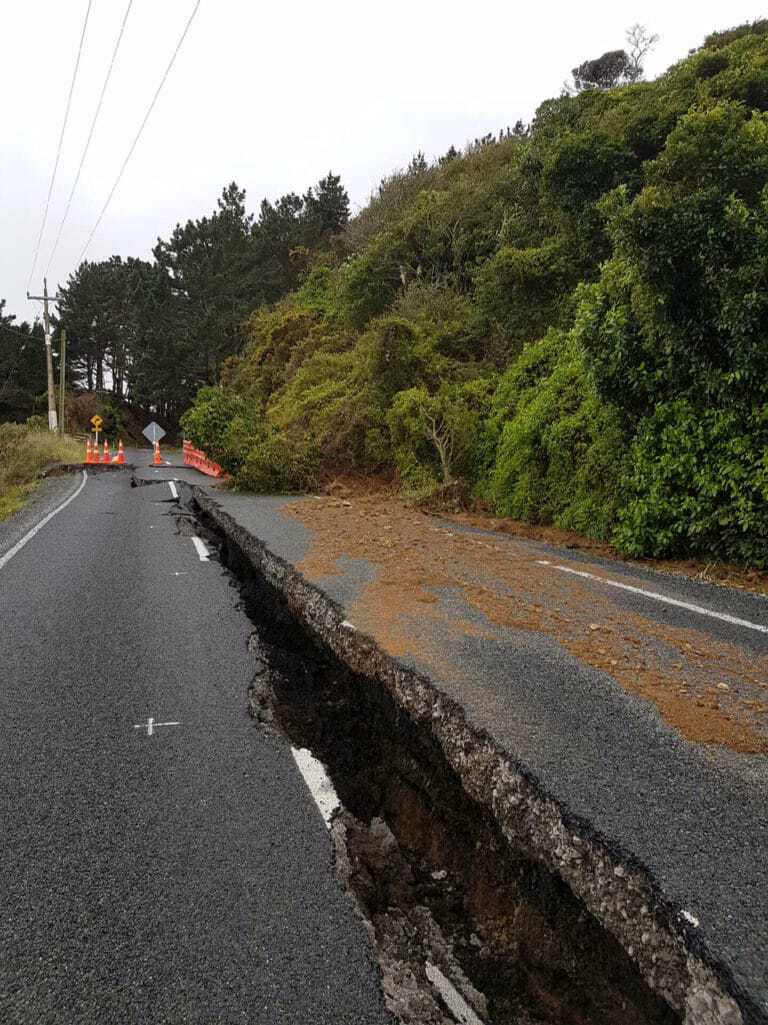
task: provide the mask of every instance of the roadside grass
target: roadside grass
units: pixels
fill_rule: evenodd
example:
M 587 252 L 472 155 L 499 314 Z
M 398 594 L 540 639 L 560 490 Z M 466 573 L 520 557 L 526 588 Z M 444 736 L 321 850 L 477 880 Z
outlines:
M 22 424 L 2 423 L 0 427 L 0 521 L 6 520 L 20 509 L 37 487 L 39 475 L 46 465 L 57 462 L 82 462 L 82 444 L 69 436 L 60 437 L 49 432 Z
M 0 523 L 8 519 L 17 513 L 23 506 L 28 499 L 34 492 L 38 486 L 38 482 L 34 482 L 28 484 L 12 486 L 4 491 L 0 491 Z

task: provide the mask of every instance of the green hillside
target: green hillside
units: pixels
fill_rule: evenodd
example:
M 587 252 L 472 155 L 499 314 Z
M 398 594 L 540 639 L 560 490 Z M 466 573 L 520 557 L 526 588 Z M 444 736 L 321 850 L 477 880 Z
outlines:
M 419 154 L 407 168 L 386 178 L 364 211 L 348 221 L 345 193 L 333 175 L 305 195 L 263 205 L 257 223 L 245 216 L 242 193 L 231 185 L 212 218 L 186 225 L 155 250 L 156 293 L 171 295 L 193 327 L 180 333 L 163 366 L 170 383 L 178 381 L 188 339 L 198 336 L 195 382 L 205 383 L 181 422 L 188 436 L 226 466 L 244 488 L 301 490 L 328 472 L 396 473 L 407 491 L 420 495 L 454 482 L 498 514 L 577 530 L 637 555 L 697 554 L 768 565 L 768 21 L 718 34 L 655 81 L 585 90 L 542 102 L 531 124 L 450 152 L 431 165 Z M 156 350 L 148 350 L 146 381 L 158 381 Z M 249 283 L 256 302 L 235 307 Z M 199 306 L 210 319 L 189 318 Z M 236 333 L 247 309 L 245 336 Z M 207 295 L 220 278 L 216 300 Z

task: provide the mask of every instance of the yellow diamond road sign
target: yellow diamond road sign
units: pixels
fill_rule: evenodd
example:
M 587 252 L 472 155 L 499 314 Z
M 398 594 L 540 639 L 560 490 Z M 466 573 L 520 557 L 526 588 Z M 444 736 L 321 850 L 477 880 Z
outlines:
M 97 414 L 92 417 L 90 421 L 95 430 L 99 431 L 103 424 L 103 418 Z

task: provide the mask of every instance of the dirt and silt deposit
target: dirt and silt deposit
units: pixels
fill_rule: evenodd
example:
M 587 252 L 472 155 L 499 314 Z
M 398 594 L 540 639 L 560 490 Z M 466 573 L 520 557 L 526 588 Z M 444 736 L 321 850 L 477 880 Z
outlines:
M 665 721 L 691 742 L 720 745 L 742 753 L 765 753 L 768 749 L 768 658 L 748 655 L 734 646 L 694 630 L 663 625 L 615 603 L 608 590 L 540 564 L 543 555 L 521 539 L 484 532 L 467 532 L 424 514 L 388 494 L 351 491 L 347 494 L 314 497 L 284 506 L 283 515 L 299 520 L 312 534 L 311 550 L 297 567 L 315 583 L 340 572 L 340 558 L 364 559 L 373 565 L 374 577 L 346 607 L 357 628 L 371 635 L 393 656 L 414 655 L 432 666 L 437 677 L 459 672 L 430 640 L 423 623 L 441 621 L 449 631 L 498 638 L 502 629 L 538 632 L 554 640 L 574 656 L 609 675 L 627 691 L 652 701 Z M 462 619 L 442 609 L 437 594 L 451 588 L 476 615 Z M 599 576 L 607 574 L 603 567 L 581 562 L 570 564 Z M 648 588 L 646 582 L 622 576 L 623 583 Z
M 404 506 L 391 496 L 350 494 L 287 501 L 281 512 L 305 525 L 312 542 L 298 571 L 227 514 L 209 493 L 195 488 L 196 530 L 209 530 L 255 627 L 250 643 L 257 664 L 249 695 L 252 713 L 263 730 L 280 729 L 295 747 L 307 748 L 325 765 L 342 804 L 330 826 L 338 876 L 367 921 L 388 1005 L 405 1025 L 462 1021 L 501 1025 L 632 1025 L 741 1025 L 764 1017 L 743 1017 L 728 974 L 699 945 L 696 920 L 665 896 L 643 866 L 570 811 L 488 734 L 475 728 L 460 704 L 465 682 L 428 629 L 509 643 L 515 631 L 538 632 L 654 702 L 666 719 L 691 738 L 747 751 L 763 751 L 759 711 L 741 704 L 749 687 L 763 695 L 758 668 L 735 650 L 690 631 L 670 630 L 611 604 L 576 579 L 555 577 L 534 548 L 486 533 L 467 533 Z M 322 589 L 325 580 L 349 569 L 355 559 L 365 560 L 364 585 L 341 609 Z M 469 1010 L 457 1018 L 435 980 L 444 980 Z M 412 654 L 432 668 L 427 676 L 414 672 L 400 656 Z M 452 674 L 455 699 L 435 686 Z M 446 609 L 441 599 L 446 590 L 463 598 Z M 675 702 L 663 701 L 670 679 L 675 681 Z

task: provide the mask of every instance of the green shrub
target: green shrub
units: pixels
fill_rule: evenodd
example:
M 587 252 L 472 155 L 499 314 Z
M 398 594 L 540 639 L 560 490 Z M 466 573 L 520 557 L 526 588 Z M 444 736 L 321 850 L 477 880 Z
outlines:
M 301 451 L 274 432 L 253 445 L 234 479 L 235 485 L 240 489 L 262 493 L 292 493 L 305 491 L 316 486 L 319 469 L 318 451 L 308 448 Z
M 561 528 L 576 530 L 601 540 L 609 536 L 615 521 L 618 492 L 618 480 L 625 444 L 616 411 L 600 402 L 584 364 L 583 353 L 570 341 L 554 333 L 527 350 L 524 358 L 529 372 L 501 382 L 499 390 L 509 403 L 508 420 L 501 421 L 500 397 L 496 397 L 496 426 L 501 429 L 490 479 L 485 493 L 500 514 L 539 523 L 551 523 Z M 555 341 L 566 342 L 553 362 Z M 536 379 L 536 368 L 542 375 Z
M 621 550 L 634 556 L 714 555 L 763 567 L 768 566 L 768 404 L 750 413 L 718 409 L 699 411 L 682 398 L 659 406 L 652 416 L 643 421 L 631 449 L 626 476 L 623 482 L 624 500 L 615 539 Z
M 396 395 L 387 417 L 396 463 L 401 477 L 411 485 L 423 486 L 425 481 L 439 478 L 443 484 L 453 483 L 457 478 L 472 479 L 479 425 L 489 406 L 492 381 L 479 379 L 460 384 L 443 383 L 432 395 L 423 385 L 404 390 Z
M 204 387 L 199 390 L 194 405 L 188 409 L 182 417 L 180 423 L 185 435 L 196 446 L 204 450 L 209 457 L 217 461 L 230 473 L 236 472 L 253 445 L 263 434 L 264 429 L 251 404 L 239 394 L 212 387 Z
M 550 327 L 559 323 L 570 292 L 579 278 L 570 253 L 563 240 L 555 239 L 539 246 L 523 249 L 503 247 L 479 269 L 476 275 L 476 300 L 479 310 L 488 317 L 498 322 L 509 340 L 507 357 L 518 355 L 525 343 L 534 340 Z

